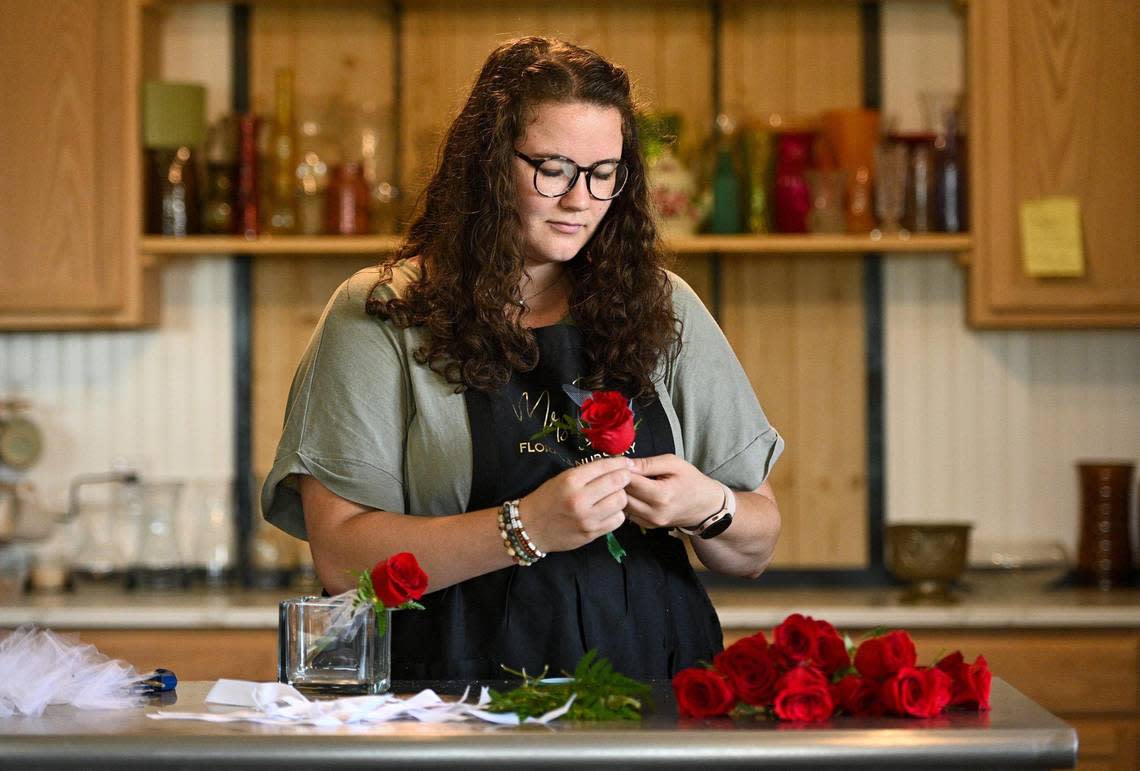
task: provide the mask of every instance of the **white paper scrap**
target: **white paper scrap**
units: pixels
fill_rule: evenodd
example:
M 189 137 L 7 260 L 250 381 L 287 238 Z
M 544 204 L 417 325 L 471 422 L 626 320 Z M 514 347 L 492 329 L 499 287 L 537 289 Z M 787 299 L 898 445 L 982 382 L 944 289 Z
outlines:
M 195 720 L 218 723 L 239 722 L 284 725 L 309 725 L 321 727 L 361 726 L 407 718 L 426 723 L 454 722 L 475 719 L 501 725 L 518 725 L 522 723 L 547 723 L 567 713 L 575 699 L 574 694 L 564 705 L 537 718 L 531 717 L 522 722 L 515 713 L 491 713 L 484 709 L 490 702 L 489 689 L 482 687 L 477 703 L 467 703 L 470 688 L 466 689 L 458 701 L 446 701 L 430 688 L 404 698 L 390 694 L 345 697 L 329 701 L 310 700 L 291 686 L 279 683 L 262 683 L 221 679 L 213 686 L 206 697 L 206 703 L 248 708 L 224 712 L 199 713 L 161 710 L 147 715 L 150 719 L 169 720 Z

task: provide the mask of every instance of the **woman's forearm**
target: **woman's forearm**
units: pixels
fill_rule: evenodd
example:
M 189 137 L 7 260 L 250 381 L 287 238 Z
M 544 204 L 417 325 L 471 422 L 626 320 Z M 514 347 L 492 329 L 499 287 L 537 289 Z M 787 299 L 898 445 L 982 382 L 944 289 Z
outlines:
M 696 537 L 691 538 L 694 549 L 703 564 L 711 570 L 731 575 L 753 578 L 758 577 L 770 563 L 774 553 L 781 526 L 780 514 L 775 500 L 760 492 L 735 492 L 737 509 L 732 523 L 722 534 L 707 540 Z
M 415 516 L 367 509 L 338 497 L 314 479 L 306 476 L 301 478 L 301 490 L 309 541 L 317 574 L 328 592 L 336 593 L 350 589 L 356 584 L 355 573 L 368 570 L 378 561 L 402 551 L 412 552 L 429 577 L 429 592 L 514 564 L 499 535 L 497 508 L 445 516 Z

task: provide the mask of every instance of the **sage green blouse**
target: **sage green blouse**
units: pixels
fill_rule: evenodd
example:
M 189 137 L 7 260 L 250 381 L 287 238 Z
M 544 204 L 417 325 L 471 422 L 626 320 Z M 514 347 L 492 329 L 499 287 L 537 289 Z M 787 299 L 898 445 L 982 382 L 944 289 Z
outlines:
M 412 353 L 425 341 L 423 328 L 403 329 L 365 313 L 365 300 L 378 282 L 379 268 L 366 268 L 339 286 L 325 309 L 294 377 L 287 403 L 283 431 L 273 465 L 261 492 L 262 513 L 270 523 L 299 538 L 307 538 L 296 475 L 311 474 L 337 495 L 370 508 L 422 516 L 455 514 L 466 510 L 472 479 L 472 443 L 463 395 L 430 368 L 416 363 Z M 672 429 L 676 453 L 707 475 L 737 490 L 754 490 L 766 479 L 785 442 L 769 423 L 742 368 L 725 337 L 690 286 L 670 272 L 676 314 L 683 323 L 682 345 L 677 360 L 663 369 L 654 383 Z M 392 281 L 375 289 L 379 296 L 394 297 L 419 276 L 418 266 L 405 262 L 395 267 Z

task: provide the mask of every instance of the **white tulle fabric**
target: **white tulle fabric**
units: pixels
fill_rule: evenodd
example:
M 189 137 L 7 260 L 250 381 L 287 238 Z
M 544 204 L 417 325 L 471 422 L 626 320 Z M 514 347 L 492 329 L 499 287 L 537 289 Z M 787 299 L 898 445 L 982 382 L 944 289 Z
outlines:
M 120 709 L 139 706 L 143 701 L 137 690 L 138 683 L 154 673 L 140 674 L 130 665 L 122 661 L 108 658 L 92 645 L 79 642 L 77 638 L 30 626 L 23 626 L 9 633 L 0 633 L 0 716 L 25 715 L 40 716 L 48 705 L 71 705 L 80 709 Z

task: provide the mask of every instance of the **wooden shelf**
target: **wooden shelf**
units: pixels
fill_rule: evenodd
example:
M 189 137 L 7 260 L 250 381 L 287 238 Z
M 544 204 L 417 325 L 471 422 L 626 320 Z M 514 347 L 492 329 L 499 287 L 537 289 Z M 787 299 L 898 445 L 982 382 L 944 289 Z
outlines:
M 892 235 L 873 238 L 869 235 L 830 234 L 826 235 L 781 234 L 759 235 L 744 234 L 740 235 L 701 235 L 674 239 L 668 244 L 676 253 L 693 253 L 716 252 L 727 254 L 772 253 L 854 253 L 877 252 L 957 252 L 971 249 L 972 242 L 969 234 L 928 234 L 914 235 L 904 238 Z
M 181 238 L 158 236 L 144 236 L 141 240 L 141 251 L 148 254 L 170 256 L 220 254 L 280 255 L 361 254 L 389 253 L 396 250 L 403 238 L 395 235 L 375 235 L 371 236 L 262 236 L 252 239 L 239 236 L 192 236 Z
M 924 234 L 907 237 L 889 236 L 874 238 L 868 235 L 814 235 L 784 234 L 762 235 L 743 234 L 739 235 L 698 235 L 674 239 L 666 244 L 678 254 L 720 253 L 727 254 L 804 253 L 842 253 L 889 252 L 942 253 L 968 251 L 973 244 L 969 234 Z M 221 254 L 284 255 L 338 255 L 391 253 L 399 246 L 403 237 L 396 235 L 368 236 L 262 236 L 255 239 L 233 236 L 194 236 L 182 238 L 146 236 L 141 239 L 141 251 L 147 254 L 167 256 Z

